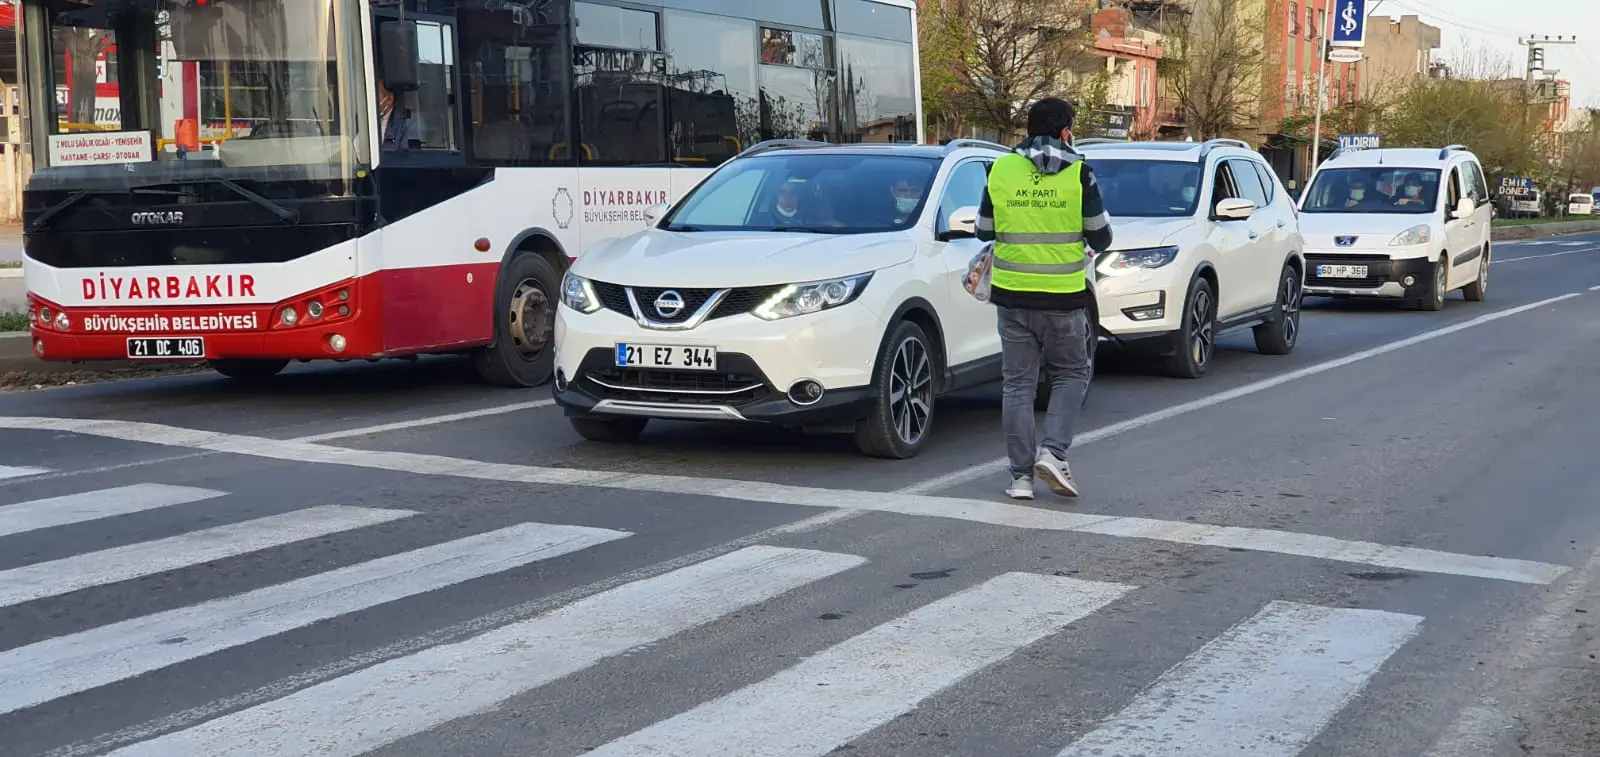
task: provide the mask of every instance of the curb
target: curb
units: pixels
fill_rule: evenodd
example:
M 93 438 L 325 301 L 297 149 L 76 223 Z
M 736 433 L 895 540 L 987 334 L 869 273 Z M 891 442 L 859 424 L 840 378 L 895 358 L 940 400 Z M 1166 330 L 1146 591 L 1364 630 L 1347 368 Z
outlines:
M 23 278 L 24 276 L 24 270 L 21 268 L 0 268 L 0 279 Z
M 1592 221 L 1579 221 L 1555 222 L 1522 226 L 1492 228 L 1491 233 L 1491 241 L 1507 241 L 1535 239 L 1579 233 L 1600 231 L 1600 220 Z

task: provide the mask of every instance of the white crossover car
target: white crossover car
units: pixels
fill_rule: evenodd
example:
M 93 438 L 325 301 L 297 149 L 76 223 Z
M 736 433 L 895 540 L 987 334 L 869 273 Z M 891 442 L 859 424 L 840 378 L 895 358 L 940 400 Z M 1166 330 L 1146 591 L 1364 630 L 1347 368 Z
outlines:
M 973 298 L 962 286 L 969 262 L 982 247 L 973 230 L 990 163 L 1007 151 L 1002 145 L 962 139 L 943 146 L 900 144 L 833 145 L 786 140 L 760 143 L 722 165 L 674 205 L 650 208 L 651 227 L 631 235 L 598 243 L 579 258 L 564 279 L 556 323 L 555 397 L 580 435 L 592 440 L 622 441 L 634 438 L 651 419 L 753 422 L 853 434 L 858 448 L 867 455 L 902 459 L 916 454 L 928 437 L 939 395 L 1000 379 L 1000 347 L 994 307 Z
M 1211 364 L 1218 335 L 1251 327 L 1258 352 L 1277 355 L 1290 354 L 1298 340 L 1305 269 L 1297 216 L 1290 196 L 1261 155 L 1239 140 L 1217 139 L 1204 142 L 1129 142 L 1085 138 L 1076 144 L 1093 170 L 1113 227 L 1113 249 L 1096 257 L 1094 273 L 1102 339 L 1125 351 L 1162 356 L 1168 374 L 1190 378 L 1204 376 Z
M 1447 293 L 1460 288 L 1468 301 L 1482 301 L 1486 295 L 1491 254 L 1492 198 L 1479 160 L 1460 144 L 1442 148 L 1385 148 L 1335 153 L 1314 172 L 1300 206 L 1301 231 L 1307 247 L 1308 270 L 1306 295 L 1399 299 L 1426 310 L 1442 310 Z

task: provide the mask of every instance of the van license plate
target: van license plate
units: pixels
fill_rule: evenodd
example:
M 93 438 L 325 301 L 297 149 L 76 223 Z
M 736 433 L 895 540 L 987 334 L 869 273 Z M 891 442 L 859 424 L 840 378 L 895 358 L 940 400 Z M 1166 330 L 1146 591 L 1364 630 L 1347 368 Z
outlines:
M 1366 278 L 1368 274 L 1368 267 L 1363 265 L 1319 265 L 1317 269 L 1317 277 L 1322 278 Z

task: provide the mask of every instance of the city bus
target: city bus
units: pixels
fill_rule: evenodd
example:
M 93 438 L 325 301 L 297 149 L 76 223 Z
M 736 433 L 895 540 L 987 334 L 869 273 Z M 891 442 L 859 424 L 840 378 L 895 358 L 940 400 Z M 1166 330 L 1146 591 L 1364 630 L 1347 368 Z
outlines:
M 554 311 L 564 270 L 593 243 L 643 228 L 647 206 L 675 201 L 724 161 L 763 140 L 918 141 L 923 133 L 914 0 L 17 0 L 15 4 L 32 171 L 24 193 L 24 271 L 35 354 L 46 361 L 201 360 L 235 380 L 265 380 L 294 360 L 368 360 L 434 354 L 467 354 L 487 382 L 516 387 L 540 386 L 552 376 Z

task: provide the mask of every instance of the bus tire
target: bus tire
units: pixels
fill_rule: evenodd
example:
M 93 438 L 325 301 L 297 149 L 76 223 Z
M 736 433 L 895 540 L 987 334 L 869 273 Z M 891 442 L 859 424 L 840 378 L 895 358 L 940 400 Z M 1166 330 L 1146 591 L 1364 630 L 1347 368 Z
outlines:
M 273 378 L 287 366 L 289 359 L 256 359 L 232 358 L 230 359 L 215 359 L 207 361 L 210 368 L 222 375 L 239 382 L 260 382 Z
M 474 353 L 474 368 L 481 379 L 495 385 L 520 388 L 540 386 L 552 379 L 554 363 L 553 329 L 559 293 L 559 277 L 549 263 L 536 252 L 518 250 L 506 264 L 499 275 L 494 308 L 494 341 Z

